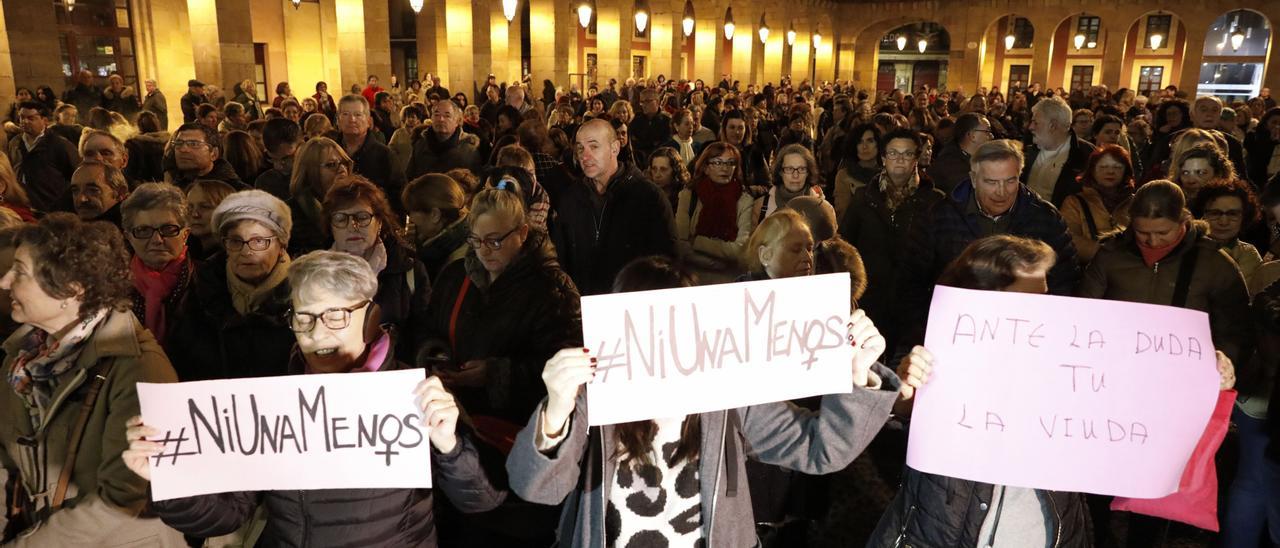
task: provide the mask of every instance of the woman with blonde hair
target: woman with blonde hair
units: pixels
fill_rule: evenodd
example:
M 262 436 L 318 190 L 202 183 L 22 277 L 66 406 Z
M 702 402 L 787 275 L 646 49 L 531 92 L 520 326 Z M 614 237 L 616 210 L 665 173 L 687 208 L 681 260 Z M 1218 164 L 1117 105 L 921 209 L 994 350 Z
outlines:
M 814 255 L 815 243 L 807 222 L 803 216 L 791 209 L 781 209 L 764 219 L 753 231 L 743 251 L 743 258 L 748 270 L 745 280 L 777 279 L 781 278 L 811 275 L 814 271 Z
M 294 225 L 290 240 L 289 252 L 291 256 L 300 256 L 311 251 L 328 248 L 329 239 L 324 233 L 321 201 L 335 181 L 352 173 L 354 164 L 341 145 L 326 137 L 315 137 L 305 142 L 298 150 L 295 156 L 289 189 L 291 198 L 287 201 L 293 216 Z
M 1188 201 L 1193 201 L 1201 188 L 1213 182 L 1224 182 L 1236 179 L 1236 169 L 1223 148 L 1211 143 L 1202 143 L 1180 150 L 1174 158 L 1169 179 L 1181 187 Z
M 0 154 L 0 207 L 10 210 L 24 222 L 31 223 L 37 222 L 29 200 L 24 188 L 18 183 L 16 175 L 6 155 Z
M 303 134 L 305 141 L 317 137 L 324 137 L 334 129 L 328 118 L 323 113 L 313 112 L 304 119 L 303 128 Z

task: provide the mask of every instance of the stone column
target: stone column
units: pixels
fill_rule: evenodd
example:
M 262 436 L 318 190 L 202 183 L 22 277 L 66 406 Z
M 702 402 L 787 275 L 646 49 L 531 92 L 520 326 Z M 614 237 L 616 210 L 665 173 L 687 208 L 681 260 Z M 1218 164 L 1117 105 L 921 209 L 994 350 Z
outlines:
M 169 117 L 168 128 L 176 128 L 183 122 L 183 116 L 180 106 L 180 99 L 187 91 L 187 82 L 195 73 L 187 5 L 184 0 L 134 0 L 131 4 L 135 41 L 135 52 L 139 66 L 139 80 L 154 79 L 167 100 Z M 22 73 L 15 58 L 15 75 L 22 85 Z M 59 52 L 55 41 L 53 53 Z M 141 92 L 145 95 L 145 87 L 139 86 Z
M 474 76 L 476 64 L 475 43 L 473 36 L 473 16 L 471 0 L 445 0 L 444 5 L 447 42 L 446 42 L 448 78 L 442 77 L 442 83 L 454 93 L 461 91 L 469 95 L 474 82 Z
M 695 5 L 695 32 L 693 37 L 695 41 L 694 49 L 695 53 L 693 74 L 695 78 L 702 78 L 707 81 L 707 85 L 713 86 L 720 81 L 724 44 L 723 27 L 725 6 L 716 1 L 708 4 Z

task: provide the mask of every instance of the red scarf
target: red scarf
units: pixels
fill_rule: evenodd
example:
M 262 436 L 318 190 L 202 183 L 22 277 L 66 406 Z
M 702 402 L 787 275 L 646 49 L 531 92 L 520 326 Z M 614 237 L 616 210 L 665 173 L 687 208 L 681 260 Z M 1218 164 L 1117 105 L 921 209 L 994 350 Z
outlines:
M 705 176 L 696 183 L 694 191 L 702 204 L 702 208 L 694 234 L 732 242 L 736 240 L 738 235 L 737 216 L 737 203 L 742 193 L 742 184 L 735 179 L 725 184 L 717 184 Z
M 1169 255 L 1184 239 L 1187 233 L 1187 225 L 1184 223 L 1175 242 L 1167 246 L 1157 248 L 1145 246 L 1141 240 L 1137 240 L 1138 246 L 1144 261 L 1149 268 Z
M 141 319 L 148 330 L 154 335 L 158 342 L 165 341 L 166 312 L 164 304 L 165 299 L 179 283 L 179 277 L 187 257 L 187 248 L 184 248 L 180 256 L 157 271 L 148 267 L 135 255 L 130 263 L 135 288 L 143 297 L 146 317 Z

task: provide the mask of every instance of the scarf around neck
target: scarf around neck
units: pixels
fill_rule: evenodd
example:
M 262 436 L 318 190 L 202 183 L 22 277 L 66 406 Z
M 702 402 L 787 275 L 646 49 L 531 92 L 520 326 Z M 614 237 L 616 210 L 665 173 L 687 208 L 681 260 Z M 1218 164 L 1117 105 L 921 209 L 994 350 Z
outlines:
M 696 183 L 694 191 L 702 204 L 696 228 L 695 234 L 732 242 L 736 240 L 738 235 L 737 216 L 737 202 L 742 192 L 741 181 L 733 180 L 725 184 L 718 184 L 705 176 Z
M 107 316 L 111 309 L 102 309 L 90 317 L 79 319 L 61 335 L 57 337 L 33 326 L 21 341 L 17 355 L 13 361 L 9 373 L 9 383 L 17 394 L 30 395 L 33 383 L 46 383 L 70 370 L 74 365 L 86 342 Z
M 1182 243 L 1188 232 L 1186 223 L 1184 223 L 1176 240 L 1167 246 L 1159 247 L 1150 247 L 1142 243 L 1142 241 L 1135 239 L 1144 261 L 1148 267 L 1152 267 L 1158 262 L 1167 257 L 1176 247 Z
M 135 288 L 143 298 L 145 314 L 142 320 L 145 327 L 161 342 L 165 340 L 167 322 L 166 315 L 165 300 L 180 284 L 187 265 L 187 248 L 184 247 L 179 257 L 167 264 L 159 270 L 154 270 L 144 264 L 136 254 L 131 261 L 130 265 Z
M 388 256 L 387 249 L 383 240 L 380 237 L 361 257 L 367 261 L 376 276 L 380 274 L 386 267 L 388 263 Z M 330 248 L 334 251 L 343 251 L 338 248 L 336 241 Z
M 227 262 L 226 272 L 231 299 L 234 309 L 241 315 L 247 315 L 256 311 L 259 307 L 279 285 L 287 279 L 290 261 L 289 255 L 282 252 L 279 260 L 265 280 L 255 285 L 246 282 L 237 277 L 232 270 L 230 261 Z

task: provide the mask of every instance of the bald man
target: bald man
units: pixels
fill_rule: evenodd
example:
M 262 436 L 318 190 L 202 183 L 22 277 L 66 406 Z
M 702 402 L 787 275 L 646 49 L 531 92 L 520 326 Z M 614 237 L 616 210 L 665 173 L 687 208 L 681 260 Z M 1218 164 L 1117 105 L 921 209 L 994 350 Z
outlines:
M 552 204 L 558 214 L 552 233 L 561 265 L 568 272 L 583 295 L 610 293 L 614 277 L 629 262 L 637 258 L 652 255 L 672 256 L 675 248 L 674 226 L 670 204 L 661 191 L 634 166 L 619 164 L 618 157 L 621 145 L 612 126 L 606 120 L 596 119 L 582 124 L 575 137 L 575 155 L 579 161 L 584 177 L 580 183 L 571 184 L 563 193 L 559 202 Z

